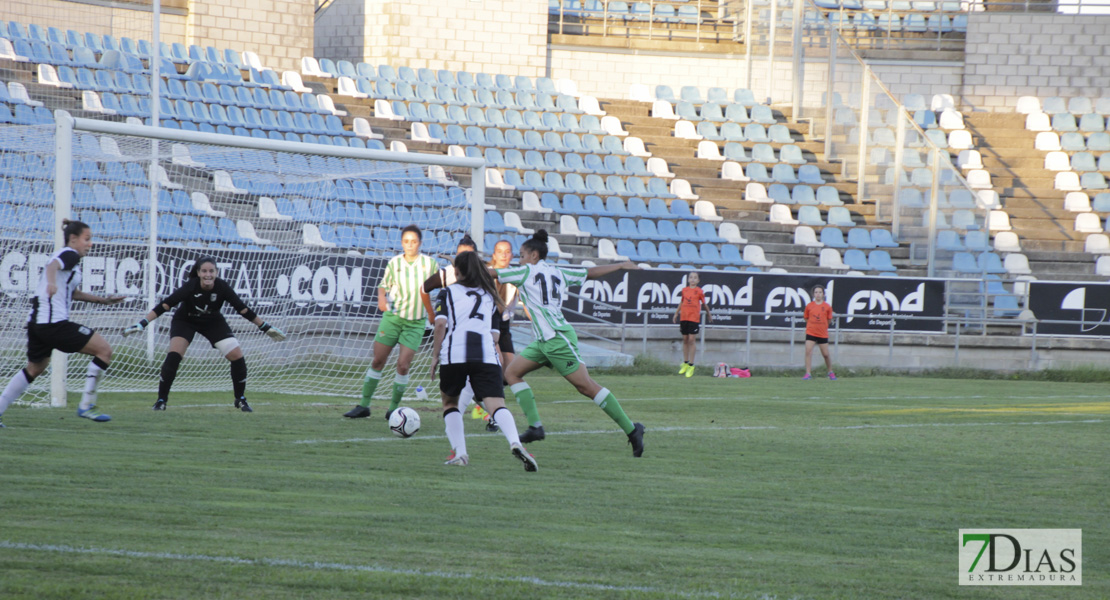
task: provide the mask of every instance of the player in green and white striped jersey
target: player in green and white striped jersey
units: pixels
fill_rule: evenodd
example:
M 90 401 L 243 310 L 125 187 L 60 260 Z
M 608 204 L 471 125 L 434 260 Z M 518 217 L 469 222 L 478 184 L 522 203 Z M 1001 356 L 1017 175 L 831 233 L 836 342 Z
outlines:
M 365 418 L 370 416 L 370 404 L 382 375 L 382 371 L 393 349 L 399 342 L 402 346 L 398 358 L 391 402 L 386 418 L 398 407 L 408 383 L 411 363 L 420 346 L 428 319 L 432 313 L 430 297 L 420 289 L 425 280 L 437 271 L 438 265 L 432 257 L 420 253 L 422 234 L 417 225 L 409 225 L 402 230 L 403 253 L 392 258 L 388 263 L 378 290 L 379 309 L 384 312 L 374 341 L 372 362 L 364 378 L 361 403 L 343 415 L 349 418 Z
M 532 389 L 523 379 L 526 374 L 545 366 L 550 367 L 571 383 L 580 393 L 594 401 L 627 435 L 635 457 L 642 456 L 644 426 L 629 419 L 613 394 L 592 379 L 578 352 L 578 342 L 574 329 L 566 322 L 561 309 L 568 288 L 619 270 L 639 268 L 632 262 L 588 268 L 559 266 L 546 263 L 548 234 L 542 228 L 520 247 L 520 266 L 497 269 L 499 282 L 517 286 L 520 299 L 531 316 L 535 341 L 514 358 L 505 370 L 505 377 L 531 425 L 520 437 L 523 442 L 541 441 L 545 436 Z

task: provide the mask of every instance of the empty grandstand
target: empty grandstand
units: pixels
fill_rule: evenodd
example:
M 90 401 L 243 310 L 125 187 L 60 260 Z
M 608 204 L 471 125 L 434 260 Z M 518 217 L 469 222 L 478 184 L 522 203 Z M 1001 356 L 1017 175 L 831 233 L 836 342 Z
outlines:
M 391 12 L 395 2 L 372 7 L 336 0 L 296 17 L 302 29 L 315 20 L 315 43 L 278 51 L 270 37 L 233 42 L 232 23 L 209 23 L 195 7 L 169 6 L 160 40 L 135 12 L 121 29 L 91 7 L 87 28 L 17 2 L 0 21 L 0 146 L 4 223 L 46 240 L 54 225 L 54 160 L 47 142 L 29 143 L 25 127 L 53 125 L 57 114 L 272 141 L 471 159 L 483 163 L 483 246 L 505 237 L 517 247 L 537 227 L 553 231 L 556 258 L 574 264 L 632 259 L 651 269 L 948 279 L 951 314 L 1014 319 L 1029 305 L 1030 280 L 1102 281 L 1110 268 L 1107 113 L 1105 66 L 1067 82 L 1053 78 L 1052 66 L 1027 81 L 1035 96 L 988 84 L 1026 65 L 1040 65 L 1058 49 L 1048 44 L 1017 51 L 990 36 L 1003 18 L 1032 39 L 1046 4 L 1011 7 L 952 2 L 679 2 L 539 1 L 467 11 L 450 3 L 400 3 L 425 20 L 417 26 Z M 111 136 L 78 135 L 71 209 L 113 242 L 142 244 L 153 226 L 166 247 L 383 256 L 395 249 L 397 223 L 448 223 L 474 183 L 468 169 L 432 165 L 413 178 L 379 177 L 355 159 L 268 158 L 247 150 L 210 156 L 186 143 L 169 143 L 153 168 L 123 156 Z M 1095 40 L 1107 24 L 1054 13 L 1054 21 L 1079 28 L 1076 44 Z M 429 250 L 450 252 L 454 227 L 430 228 Z

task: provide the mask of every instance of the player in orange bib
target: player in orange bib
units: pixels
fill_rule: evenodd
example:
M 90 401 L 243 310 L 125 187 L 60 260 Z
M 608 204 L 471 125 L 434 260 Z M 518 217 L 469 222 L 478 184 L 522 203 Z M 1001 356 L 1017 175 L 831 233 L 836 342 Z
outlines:
M 804 319 L 806 323 L 805 373 L 803 380 L 811 380 L 811 371 L 812 353 L 815 346 L 819 347 L 827 367 L 829 379 L 836 381 L 836 376 L 832 368 L 831 359 L 828 347 L 828 327 L 833 315 L 831 307 L 825 300 L 824 288 L 819 285 L 813 288 L 812 293 L 813 301 L 808 304 L 804 311 Z
M 706 314 L 706 323 L 712 320 L 703 290 L 699 286 L 700 278 L 697 272 L 690 272 L 687 277 L 687 286 L 681 291 L 681 300 L 672 321 L 680 324 L 680 331 L 683 341 L 683 355 L 684 361 L 678 374 L 684 375 L 688 378 L 694 374 L 694 362 L 696 355 L 696 337 L 700 329 L 700 313 L 704 310 Z

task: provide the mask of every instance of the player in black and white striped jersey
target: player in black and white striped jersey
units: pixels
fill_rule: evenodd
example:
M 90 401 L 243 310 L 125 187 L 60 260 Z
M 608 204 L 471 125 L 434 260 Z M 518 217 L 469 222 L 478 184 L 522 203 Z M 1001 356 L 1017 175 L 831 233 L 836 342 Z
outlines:
M 504 404 L 503 378 L 497 345 L 501 313 L 505 309 L 492 278 L 476 252 L 467 251 L 457 255 L 454 264 L 457 282 L 446 287 L 439 293 L 435 307 L 436 313 L 431 374 L 434 380 L 436 369 L 440 368 L 440 385 L 446 433 L 453 450 L 445 464 L 464 466 L 468 463 L 462 415 L 458 409 L 458 396 L 468 380 L 477 397 L 482 399 L 494 423 L 499 426 L 509 443 L 513 455 L 524 463 L 526 472 L 538 470 L 536 461 L 521 444 L 513 416 Z
M 429 295 L 438 289 L 442 289 L 457 282 L 456 270 L 452 263 L 440 269 L 423 283 L 422 290 Z M 468 405 L 473 402 L 474 393 L 469 381 L 460 393 L 460 401 L 459 412 L 465 414 Z M 477 247 L 473 239 L 467 234 L 457 244 L 456 257 L 466 251 L 477 252 Z M 486 421 L 487 431 L 494 432 L 498 431 L 489 414 L 483 411 Z M 434 315 L 429 315 L 433 325 L 434 327 Z M 502 336 L 504 336 L 504 328 L 502 328 Z M 502 364 L 506 364 L 503 357 Z
M 511 324 L 519 298 L 519 291 L 515 285 L 498 282 L 498 291 L 503 303 L 506 307 L 502 314 L 502 318 L 498 343 L 501 354 L 502 366 L 510 364 L 515 356 L 515 350 L 512 339 L 511 330 Z M 512 244 L 507 240 L 500 240 L 495 244 L 493 254 L 487 266 L 493 269 L 508 268 L 512 260 Z M 460 411 L 465 414 L 468 406 L 474 401 L 474 391 L 467 386 L 460 395 L 459 405 Z M 496 426 L 491 423 L 487 423 L 487 430 L 496 431 Z
M 90 328 L 69 320 L 71 302 L 75 300 L 101 304 L 115 304 L 124 300 L 124 296 L 103 297 L 80 291 L 82 276 L 79 263 L 92 247 L 91 228 L 81 221 L 63 220 L 63 235 L 66 246 L 54 253 L 48 261 L 31 302 L 31 309 L 27 324 L 28 340 L 28 364 L 11 379 L 0 395 L 0 419 L 9 405 L 21 396 L 27 388 L 49 365 L 53 349 L 68 353 L 78 352 L 94 356 L 87 369 L 85 386 L 77 415 L 98 422 L 110 421 L 110 416 L 96 411 L 97 384 L 111 361 L 112 349 L 105 338 Z

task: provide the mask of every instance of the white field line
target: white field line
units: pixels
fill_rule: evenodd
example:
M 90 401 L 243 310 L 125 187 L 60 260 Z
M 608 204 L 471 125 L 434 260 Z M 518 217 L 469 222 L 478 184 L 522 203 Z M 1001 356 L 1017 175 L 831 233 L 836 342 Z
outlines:
M 756 396 L 739 393 L 733 396 L 696 396 L 694 400 L 734 400 L 777 402 L 787 402 L 810 401 L 811 403 L 853 407 L 862 406 L 854 403 L 819 402 L 827 399 L 827 396 Z M 882 396 L 855 396 L 854 400 L 874 400 L 897 401 L 920 400 L 971 400 L 996 399 L 998 396 L 970 395 L 930 395 L 896 396 L 886 395 Z M 1068 395 L 1011 396 L 1008 400 L 1017 401 L 1063 399 L 1095 399 L 1102 400 L 1106 399 L 1106 395 Z M 621 403 L 647 401 L 675 401 L 679 399 L 674 396 L 667 397 L 617 398 Z M 585 403 L 593 403 L 591 399 L 582 398 L 578 399 L 550 401 L 550 404 Z M 866 408 L 872 405 L 861 405 Z
M 376 573 L 445 579 L 462 579 L 495 583 L 518 583 L 540 587 L 631 593 L 656 593 L 671 596 L 720 598 L 722 594 L 714 592 L 689 592 L 645 586 L 630 586 L 540 579 L 535 577 L 501 577 L 470 573 L 388 567 L 384 566 L 269 558 L 246 558 L 231 556 L 138 551 L 117 549 L 44 544 L 30 544 L 0 540 L 0 549 L 48 552 L 73 555 L 111 556 L 125 558 L 217 563 L 248 566 L 294 568 L 315 571 L 338 571 Z
M 1102 419 L 1086 419 L 1082 420 L 1065 420 L 1022 422 L 941 423 L 871 424 L 832 426 L 793 427 L 789 426 L 730 426 L 708 427 L 647 427 L 647 433 L 686 432 L 755 431 L 799 431 L 803 430 L 818 431 L 877 429 L 938 428 L 991 427 L 1018 426 L 1037 426 L 1079 424 L 1100 424 L 1108 421 Z M 297 440 L 289 443 L 296 444 L 325 444 L 387 442 L 397 440 L 396 435 L 370 438 L 320 439 Z M 614 428 L 599 430 L 577 430 L 548 432 L 547 436 L 611 435 L 621 432 Z M 408 440 L 446 440 L 446 435 L 419 435 Z M 467 437 L 502 436 L 496 433 L 483 433 L 481 434 L 467 434 Z

